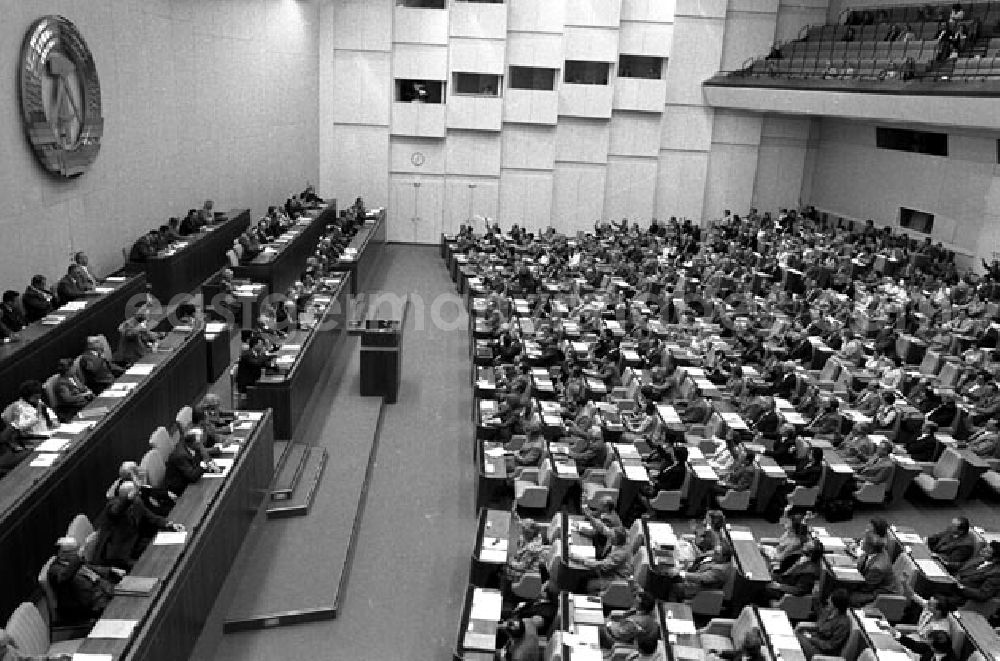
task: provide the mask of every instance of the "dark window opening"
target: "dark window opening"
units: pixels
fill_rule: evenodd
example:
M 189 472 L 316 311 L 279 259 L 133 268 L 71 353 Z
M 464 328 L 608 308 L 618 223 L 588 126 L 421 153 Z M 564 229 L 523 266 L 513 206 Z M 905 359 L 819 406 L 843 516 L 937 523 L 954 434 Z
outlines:
M 661 79 L 662 75 L 664 58 L 621 54 L 619 61 L 618 77 L 627 78 Z
M 600 85 L 609 85 L 609 80 L 610 64 L 606 62 L 582 61 L 574 61 L 566 60 L 565 65 L 564 82 L 571 84 Z
M 556 69 L 529 67 L 519 67 L 511 66 L 509 72 L 509 87 L 513 89 L 546 90 L 550 91 L 554 89 Z
M 939 156 L 948 156 L 948 136 L 944 133 L 929 132 L 890 128 L 876 127 L 876 143 L 878 148 L 895 150 Z
M 492 97 L 500 96 L 501 76 L 492 74 L 466 73 L 459 73 L 457 72 L 453 74 L 453 94 L 458 95 L 472 95 Z
M 395 101 L 400 102 L 411 102 L 439 104 L 443 103 L 445 85 L 443 81 L 427 80 L 397 79 L 395 87 Z
M 926 234 L 931 234 L 934 220 L 934 215 L 916 210 L 900 207 L 900 226 L 907 229 Z
M 412 8 L 419 8 L 442 9 L 446 9 L 446 0 L 396 0 L 396 5 Z

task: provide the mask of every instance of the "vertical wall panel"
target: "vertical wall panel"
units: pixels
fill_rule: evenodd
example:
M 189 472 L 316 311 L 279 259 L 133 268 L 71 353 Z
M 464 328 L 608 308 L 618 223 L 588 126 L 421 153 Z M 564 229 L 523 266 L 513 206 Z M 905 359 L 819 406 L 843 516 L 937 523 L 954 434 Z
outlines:
M 500 186 L 500 200 L 499 217 L 507 224 L 518 223 L 531 230 L 542 229 L 553 224 L 552 209 L 553 187 L 553 174 L 551 170 L 547 171 L 531 172 L 505 169 L 501 171 Z
M 591 165 L 571 163 L 556 163 L 553 176 L 553 202 L 552 217 L 554 226 L 567 233 L 574 233 L 579 230 L 592 231 L 595 222 L 603 217 L 604 195 L 606 184 L 606 168 L 602 165 Z

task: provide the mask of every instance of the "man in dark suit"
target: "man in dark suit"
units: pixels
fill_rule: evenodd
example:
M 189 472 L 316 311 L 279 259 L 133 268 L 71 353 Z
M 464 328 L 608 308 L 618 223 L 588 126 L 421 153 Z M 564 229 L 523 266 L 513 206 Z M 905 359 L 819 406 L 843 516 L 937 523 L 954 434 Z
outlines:
M 779 571 L 773 574 L 774 580 L 767 587 L 768 595 L 773 599 L 777 599 L 786 594 L 801 596 L 810 594 L 813 590 L 823 571 L 823 546 L 818 540 L 810 539 L 803 548 L 803 553 L 795 563 L 783 572 Z
M 87 347 L 85 351 L 80 357 L 80 369 L 84 378 L 84 385 L 92 391 L 98 394 L 115 382 L 115 378 L 123 373 L 122 368 L 110 362 L 104 355 L 104 344 L 99 336 L 92 336 L 87 338 Z
M 811 488 L 817 486 L 822 476 L 823 464 L 823 450 L 820 448 L 811 448 L 808 456 L 804 461 L 797 465 L 796 470 L 791 474 L 791 479 L 797 486 L 801 486 L 805 488 Z
M 57 542 L 57 556 L 49 568 L 47 578 L 57 598 L 57 608 L 61 621 L 77 621 L 99 616 L 107 605 L 114 593 L 113 582 L 117 582 L 125 574 L 124 570 L 91 565 L 84 560 L 80 552 L 79 544 L 74 537 L 62 537 Z
M 153 238 L 154 231 L 150 231 L 138 238 L 133 245 L 130 251 L 129 257 L 129 261 L 138 262 L 145 262 L 156 254 L 157 250 L 156 244 Z
M 189 484 L 196 483 L 205 472 L 219 472 L 219 468 L 210 462 L 206 462 L 204 468 L 202 462 L 204 451 L 200 444 L 200 430 L 191 429 L 184 437 L 182 441 L 177 444 L 166 461 L 165 486 L 168 491 L 177 496 L 181 496 Z
M 264 369 L 272 363 L 273 357 L 266 352 L 266 342 L 261 336 L 253 336 L 250 340 L 248 349 L 241 354 L 237 367 L 236 384 L 239 391 L 243 392 L 249 386 L 257 382 L 263 373 Z
M 147 327 L 148 312 L 142 308 L 138 308 L 131 318 L 125 320 L 119 327 L 120 335 L 116 359 L 124 365 L 131 365 L 150 352 L 155 344 L 162 337 L 157 333 L 152 331 Z
M 846 611 L 850 603 L 850 596 L 845 588 L 837 588 L 830 596 L 829 605 L 818 618 L 815 630 L 801 630 L 796 633 L 801 648 L 807 659 L 811 659 L 817 655 L 835 656 L 840 654 L 842 649 L 848 638 L 851 630 L 851 621 Z
M 957 588 L 961 596 L 969 600 L 980 602 L 987 601 L 1000 595 L 1000 541 L 992 541 L 983 548 L 982 556 L 968 561 L 955 573 L 955 577 L 958 582 Z
M 73 360 L 64 357 L 58 362 L 59 375 L 54 384 L 52 390 L 54 400 L 52 403 L 54 411 L 61 422 L 68 422 L 85 406 L 94 399 L 94 393 L 83 384 L 78 382 L 72 373 Z
M 884 440 L 879 446 L 875 456 L 871 459 L 862 467 L 857 471 L 857 478 L 861 481 L 869 482 L 875 484 L 887 484 L 892 478 L 894 469 L 894 465 L 889 455 L 892 449 L 892 444 Z
M 939 442 L 934 433 L 938 430 L 938 425 L 933 422 L 925 422 L 918 437 L 905 444 L 906 449 L 914 460 L 925 462 L 934 461 L 937 453 Z
M 870 550 L 860 558 L 857 564 L 857 569 L 864 579 L 864 584 L 859 586 L 850 596 L 851 605 L 855 607 L 863 606 L 875 600 L 877 595 L 892 592 L 895 580 L 892 571 L 892 566 L 885 548 L 885 543 L 880 539 L 873 541 L 870 545 Z
M 970 522 L 966 516 L 952 518 L 951 525 L 945 530 L 927 537 L 927 545 L 941 563 L 954 573 L 973 557 L 976 545 L 975 540 L 970 531 Z
M 712 554 L 699 559 L 687 570 L 676 571 L 674 577 L 675 581 L 670 587 L 668 601 L 682 602 L 693 598 L 697 593 L 707 590 L 718 590 L 723 588 L 733 568 L 732 563 L 732 552 L 728 547 L 719 545 Z
M 3 293 L 2 302 L 0 305 L 0 323 L 12 333 L 16 333 L 22 329 L 27 323 L 20 303 L 20 294 L 13 290 L 8 290 Z
M 32 323 L 41 319 L 50 313 L 56 306 L 55 296 L 47 288 L 47 279 L 42 275 L 34 275 L 21 298 L 22 307 L 24 311 L 24 316 L 27 323 Z
M 57 283 L 56 291 L 60 302 L 64 303 L 80 299 L 95 293 L 91 290 L 89 291 L 81 287 L 80 283 L 83 279 L 82 270 L 80 266 L 74 263 L 69 266 L 67 273 Z

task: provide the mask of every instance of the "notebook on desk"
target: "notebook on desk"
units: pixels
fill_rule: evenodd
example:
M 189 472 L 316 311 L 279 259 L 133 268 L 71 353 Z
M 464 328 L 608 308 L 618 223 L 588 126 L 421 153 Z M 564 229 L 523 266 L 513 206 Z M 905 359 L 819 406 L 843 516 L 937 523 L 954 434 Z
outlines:
M 157 577 L 147 577 L 126 575 L 115 587 L 115 594 L 127 596 L 146 596 L 151 595 L 159 580 Z

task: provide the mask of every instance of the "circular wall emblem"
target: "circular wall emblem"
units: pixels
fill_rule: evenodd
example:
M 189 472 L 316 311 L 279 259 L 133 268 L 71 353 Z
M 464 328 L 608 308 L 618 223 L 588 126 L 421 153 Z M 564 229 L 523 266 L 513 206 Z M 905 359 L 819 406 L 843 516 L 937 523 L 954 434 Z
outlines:
M 423 165 L 425 161 L 425 157 L 422 152 L 416 151 L 411 156 L 411 162 L 413 165 L 418 167 Z
M 45 16 L 34 22 L 26 33 L 22 47 L 19 71 L 19 84 L 22 118 L 27 136 L 39 160 L 46 169 L 57 175 L 72 177 L 82 174 L 95 160 L 99 151 L 103 125 L 100 85 L 93 57 L 86 43 L 73 23 L 61 16 Z

